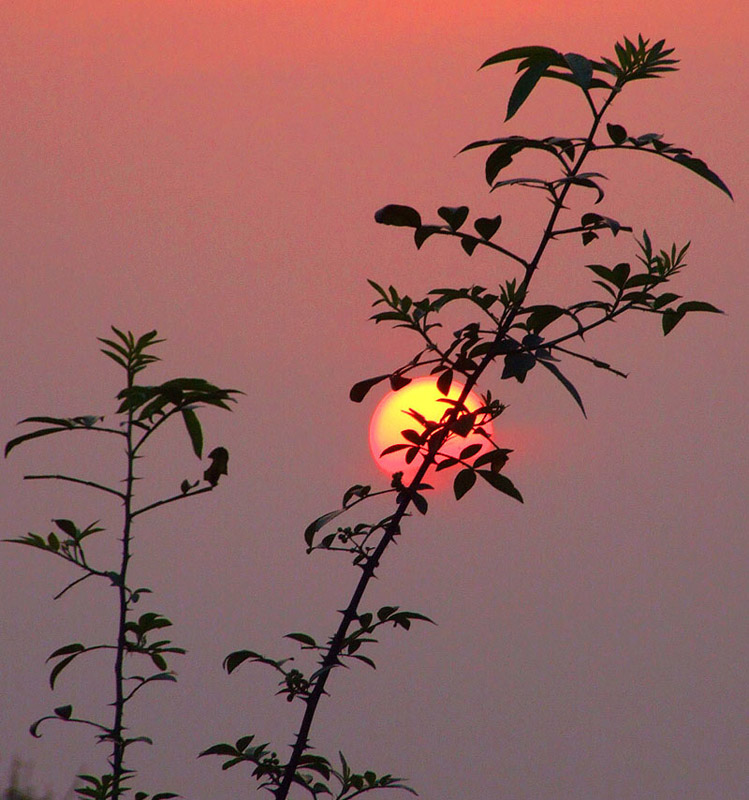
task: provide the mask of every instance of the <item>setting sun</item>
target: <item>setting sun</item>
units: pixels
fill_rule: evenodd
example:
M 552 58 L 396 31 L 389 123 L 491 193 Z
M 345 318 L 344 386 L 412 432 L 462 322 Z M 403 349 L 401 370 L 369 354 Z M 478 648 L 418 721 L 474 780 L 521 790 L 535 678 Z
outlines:
M 413 409 L 428 420 L 439 421 L 449 408 L 444 399 L 457 400 L 463 388 L 463 384 L 453 381 L 448 394 L 444 395 L 440 392 L 433 377 L 423 377 L 415 380 L 397 392 L 391 391 L 380 401 L 372 416 L 369 432 L 370 447 L 374 460 L 383 471 L 389 474 L 402 470 L 406 479 L 414 474 L 421 462 L 418 456 L 410 465 L 405 462 L 406 449 L 382 456 L 382 451 L 391 445 L 405 443 L 400 431 L 411 429 L 421 433 L 424 428 L 408 412 Z M 467 437 L 451 436 L 440 449 L 442 453 L 456 457 L 464 447 L 476 443 L 487 445 L 486 438 L 472 431 Z M 483 405 L 481 399 L 471 391 L 466 401 L 466 406 L 470 412 Z M 490 422 L 481 426 L 491 437 L 493 427 Z

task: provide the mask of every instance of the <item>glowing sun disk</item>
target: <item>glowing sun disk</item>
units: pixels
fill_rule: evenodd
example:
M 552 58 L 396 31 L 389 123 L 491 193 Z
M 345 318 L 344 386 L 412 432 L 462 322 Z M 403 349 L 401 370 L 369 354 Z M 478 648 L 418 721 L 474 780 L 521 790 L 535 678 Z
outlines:
M 448 394 L 444 395 L 440 392 L 433 377 L 414 379 L 409 385 L 396 392 L 391 391 L 380 401 L 372 416 L 369 432 L 370 447 L 374 460 L 382 470 L 389 474 L 402 470 L 406 479 L 414 475 L 422 460 L 419 455 L 410 465 L 405 462 L 406 449 L 382 456 L 382 451 L 392 445 L 408 443 L 401 432 L 408 429 L 421 433 L 424 427 L 409 414 L 409 410 L 414 410 L 430 421 L 439 422 L 450 406 L 445 400 L 457 400 L 463 388 L 463 384 L 453 381 Z M 478 433 L 471 432 L 465 437 L 451 435 L 439 450 L 442 454 L 456 457 L 466 446 L 477 443 L 489 449 L 487 439 Z M 466 406 L 470 412 L 482 406 L 482 400 L 472 391 L 467 397 Z M 490 437 L 493 431 L 493 425 L 489 422 L 481 426 Z

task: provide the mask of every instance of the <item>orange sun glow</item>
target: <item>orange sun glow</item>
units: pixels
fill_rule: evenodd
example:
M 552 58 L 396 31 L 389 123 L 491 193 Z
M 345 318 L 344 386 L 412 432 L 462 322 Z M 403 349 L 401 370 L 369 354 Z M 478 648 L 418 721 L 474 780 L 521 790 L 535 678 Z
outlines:
M 400 431 L 409 429 L 422 433 L 424 427 L 407 412 L 412 409 L 428 420 L 438 422 L 450 407 L 444 399 L 457 400 L 464 386 L 454 380 L 448 394 L 444 395 L 438 390 L 435 377 L 424 377 L 413 380 L 410 384 L 396 392 L 391 391 L 380 401 L 372 416 L 369 432 L 370 449 L 377 465 L 388 474 L 403 470 L 406 481 L 414 475 L 421 463 L 419 455 L 408 465 L 405 460 L 406 449 L 381 456 L 382 451 L 392 445 L 406 443 Z M 463 448 L 475 443 L 482 444 L 488 449 L 486 437 L 472 431 L 465 438 L 452 434 L 439 450 L 446 455 L 457 457 Z M 466 406 L 470 412 L 482 406 L 482 400 L 472 391 L 467 397 Z M 493 432 L 493 425 L 489 422 L 481 426 L 490 437 Z

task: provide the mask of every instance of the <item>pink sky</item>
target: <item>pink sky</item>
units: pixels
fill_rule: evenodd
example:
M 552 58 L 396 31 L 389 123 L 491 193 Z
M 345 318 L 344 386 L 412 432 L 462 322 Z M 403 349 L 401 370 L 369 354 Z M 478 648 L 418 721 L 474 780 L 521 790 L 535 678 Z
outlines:
M 231 447 L 230 475 L 215 494 L 157 512 L 138 530 L 133 568 L 139 582 L 157 590 L 150 607 L 173 618 L 173 639 L 191 652 L 177 664 L 179 684 L 155 688 L 135 711 L 133 727 L 154 736 L 156 747 L 135 754 L 145 787 L 222 800 L 255 790 L 248 773 L 193 758 L 205 746 L 250 732 L 280 745 L 291 740 L 300 710 L 272 697 L 275 681 L 258 666 L 227 677 L 220 665 L 227 652 L 246 647 L 280 657 L 294 652 L 280 637 L 295 629 L 326 637 L 356 575 L 341 558 L 305 555 L 301 532 L 312 518 L 334 507 L 349 484 L 384 482 L 368 453 L 367 424 L 381 392 L 357 407 L 346 399 L 351 384 L 394 367 L 413 352 L 410 338 L 368 322 L 372 297 L 366 277 L 419 295 L 436 286 L 503 280 L 507 266 L 437 245 L 416 252 L 407 233 L 375 225 L 372 212 L 389 201 L 430 209 L 464 202 L 483 214 L 500 202 L 509 241 L 525 249 L 537 234 L 539 208 L 520 193 L 488 197 L 480 157 L 453 155 L 467 142 L 488 136 L 583 132 L 587 111 L 567 86 L 541 87 L 511 123 L 501 126 L 513 68 L 476 69 L 485 58 L 507 47 L 536 43 L 599 57 L 622 35 L 666 37 L 683 61 L 678 74 L 631 86 L 610 119 L 691 148 L 731 185 L 736 203 L 686 171 L 648 158 L 599 160 L 611 184 L 601 210 L 666 244 L 692 239 L 689 266 L 674 291 L 718 304 L 728 315 L 691 317 L 664 340 L 654 319 L 638 317 L 591 338 L 591 352 L 630 373 L 627 382 L 574 364 L 570 370 L 587 403 L 587 422 L 562 390 L 534 373 L 521 388 L 492 376 L 490 388 L 508 402 L 508 437 L 527 442 L 507 468 L 526 499 L 524 507 L 478 487 L 458 505 L 445 493 L 434 497 L 428 518 L 410 521 L 365 605 L 397 604 L 426 614 L 440 624 L 386 634 L 375 652 L 377 673 L 364 668 L 336 676 L 313 738 L 320 751 L 333 756 L 341 746 L 356 766 L 406 776 L 427 800 L 500 797 L 515 800 L 725 800 L 746 794 L 747 595 L 745 410 L 746 262 L 747 133 L 746 13 L 737 1 L 584 3 L 283 1 L 89 2 L 19 0 L 0 4 L 0 163 L 3 312 L 0 316 L 0 433 L 9 440 L 19 419 L 34 414 L 106 413 L 120 377 L 96 350 L 111 324 L 141 332 L 156 327 L 167 340 L 150 381 L 191 374 L 246 391 L 233 415 L 206 414 L 207 442 Z M 40 742 L 27 735 L 28 724 L 61 703 L 108 702 L 96 665 L 69 669 L 53 695 L 47 688 L 46 655 L 65 643 L 109 635 L 108 595 L 86 587 L 52 603 L 71 573 L 37 552 L 0 547 L 0 776 L 15 755 L 33 763 L 37 786 L 63 794 L 77 771 L 101 768 L 87 731 L 51 725 Z M 21 481 L 32 470 L 118 475 L 119 453 L 47 440 L 30 444 L 2 464 L 0 514 L 3 536 L 47 532 L 52 516 L 116 524 L 118 510 L 86 492 Z M 555 249 L 538 288 L 546 298 L 586 290 L 578 263 L 632 256 L 620 239 L 622 257 L 607 243 Z M 180 430 L 143 466 L 158 495 L 199 467 Z

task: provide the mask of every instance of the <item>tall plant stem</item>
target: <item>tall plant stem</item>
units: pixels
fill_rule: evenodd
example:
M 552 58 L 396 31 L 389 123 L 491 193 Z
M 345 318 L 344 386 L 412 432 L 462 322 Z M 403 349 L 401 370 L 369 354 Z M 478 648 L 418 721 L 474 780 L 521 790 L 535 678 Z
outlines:
M 126 651 L 126 628 L 128 607 L 127 584 L 127 570 L 130 558 L 133 492 L 134 481 L 135 451 L 133 438 L 133 410 L 127 412 L 126 429 L 126 449 L 127 469 L 123 505 L 124 518 L 120 569 L 118 577 L 118 601 L 119 609 L 116 654 L 114 667 L 115 679 L 115 712 L 112 733 L 113 744 L 112 757 L 113 780 L 112 791 L 112 800 L 119 800 L 122 793 L 122 780 L 124 773 L 124 756 L 125 746 L 123 738 L 125 697 L 124 676 L 124 662 Z M 132 388 L 135 374 L 132 365 L 128 365 L 127 376 L 127 388 Z
M 318 676 L 309 695 L 305 700 L 306 706 L 302 721 L 294 743 L 292 753 L 275 794 L 276 800 L 286 800 L 302 757 L 308 747 L 309 737 L 318 705 L 325 692 L 326 681 L 333 669 L 338 666 L 349 628 L 359 614 L 359 605 L 387 547 L 399 532 L 400 524 L 412 501 L 411 496 L 434 464 L 436 456 L 463 404 L 485 371 L 496 358 L 496 353 L 491 350 L 483 356 L 477 368 L 468 376 L 457 404 L 450 409 L 444 429 L 436 434 L 437 444 L 425 454 L 418 470 L 398 504 L 396 510 L 375 549 L 362 565 L 362 572 L 348 605 L 342 612 L 343 617 L 322 660 Z M 507 309 L 497 327 L 495 341 L 497 345 L 506 337 L 522 305 L 524 295 L 552 238 L 557 218 L 564 208 L 564 201 L 572 185 L 571 181 L 564 185 L 555 201 L 532 261 L 523 262 L 525 271 L 520 287 L 519 300 Z M 575 178 L 592 148 L 595 134 L 606 111 L 618 92 L 614 89 L 598 111 L 592 106 L 593 121 L 582 150 L 568 177 Z

